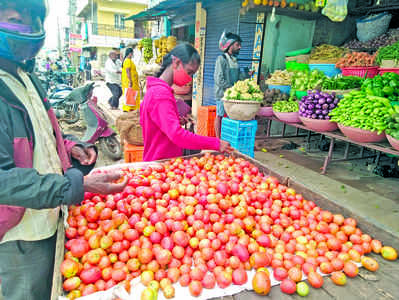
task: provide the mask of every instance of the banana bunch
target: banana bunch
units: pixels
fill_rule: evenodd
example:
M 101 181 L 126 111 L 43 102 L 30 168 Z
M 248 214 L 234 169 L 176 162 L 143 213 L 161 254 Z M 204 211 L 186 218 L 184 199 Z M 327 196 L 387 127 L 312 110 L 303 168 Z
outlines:
M 172 50 L 175 46 L 176 48 L 177 40 L 175 36 L 169 36 L 167 39 L 166 47 L 168 52 L 172 51 Z
M 144 48 L 144 55 L 143 53 L 144 60 L 147 64 L 150 61 L 153 56 L 153 42 L 151 38 L 144 38 L 139 42 L 139 46 L 141 42 L 142 48 L 143 50 Z
M 138 43 L 137 47 L 140 52 L 143 48 L 143 45 L 141 41 L 141 39 Z
M 160 39 L 156 40 L 156 42 L 155 47 L 158 48 L 156 62 L 156 63 L 161 64 L 164 56 L 168 53 L 166 46 L 167 40 L 167 38 L 165 37 L 161 37 Z M 158 43 L 158 47 L 157 46 Z
M 168 36 L 170 37 L 162 37 L 159 39 L 154 41 L 154 45 L 156 49 L 157 47 L 157 54 L 156 63 L 161 64 L 164 56 L 172 50 L 176 45 L 176 37 L 172 36 Z

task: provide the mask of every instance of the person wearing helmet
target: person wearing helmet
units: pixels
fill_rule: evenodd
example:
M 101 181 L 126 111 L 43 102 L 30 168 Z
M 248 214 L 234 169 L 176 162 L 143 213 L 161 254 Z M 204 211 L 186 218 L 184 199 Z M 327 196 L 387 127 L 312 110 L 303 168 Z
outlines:
M 1 288 L 4 299 L 17 300 L 50 299 L 55 250 L 55 235 L 61 205 L 79 204 L 83 199 L 85 191 L 104 194 L 122 191 L 126 183 L 126 179 L 120 184 L 111 183 L 120 178 L 120 174 L 84 175 L 95 165 L 97 153 L 93 145 L 79 143 L 74 137 L 62 135 L 54 114 L 47 101 L 39 80 L 33 75 L 34 59 L 44 42 L 45 36 L 43 25 L 47 10 L 45 0 L 1 0 L 0 5 L 0 272 Z
M 241 48 L 242 39 L 236 34 L 224 31 L 221 36 L 219 42 L 219 49 L 224 53 L 217 57 L 215 67 L 214 75 L 216 107 L 217 107 L 215 122 L 215 129 L 216 137 L 220 138 L 221 126 L 221 121 L 225 113 L 222 99 L 226 89 L 234 85 L 234 83 L 241 79 L 248 78 L 248 74 L 240 73 L 237 57 Z

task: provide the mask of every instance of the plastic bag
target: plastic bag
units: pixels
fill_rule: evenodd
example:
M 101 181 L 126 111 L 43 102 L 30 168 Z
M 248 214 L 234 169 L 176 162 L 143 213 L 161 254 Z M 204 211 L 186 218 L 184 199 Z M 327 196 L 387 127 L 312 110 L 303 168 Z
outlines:
M 373 15 L 358 19 L 356 23 L 357 27 L 357 37 L 359 41 L 364 42 L 375 38 L 383 34 L 388 30 L 392 15 L 385 12 L 384 13 Z
M 138 93 L 138 91 L 131 88 L 127 88 L 126 91 L 126 100 L 125 104 L 128 106 L 132 106 L 136 107 L 136 101 Z
M 322 14 L 328 17 L 331 21 L 336 22 L 340 22 L 344 21 L 348 13 L 347 7 L 348 1 L 349 0 L 327 0 L 327 2 L 323 10 L 322 9 Z

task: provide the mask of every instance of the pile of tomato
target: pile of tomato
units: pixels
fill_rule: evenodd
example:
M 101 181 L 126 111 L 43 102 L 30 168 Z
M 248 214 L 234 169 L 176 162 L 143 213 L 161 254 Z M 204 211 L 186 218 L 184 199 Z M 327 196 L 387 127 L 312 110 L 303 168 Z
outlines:
M 65 280 L 63 286 L 70 299 L 108 289 L 122 283 L 129 292 L 131 280 L 138 277 L 146 287 L 141 296 L 143 300 L 157 299 L 158 292 L 163 292 L 164 298 L 173 298 L 175 293 L 173 284 L 178 282 L 194 296 L 199 296 L 203 289 L 226 288 L 233 284 L 242 285 L 249 281 L 247 270 L 256 269 L 251 285 L 258 294 L 268 294 L 270 290 L 270 275 L 267 267 L 272 267 L 274 278 L 281 281 L 280 288 L 284 293 L 306 295 L 310 288 L 302 281 L 305 273 L 310 285 L 315 288 L 322 287 L 323 279 L 317 269 L 326 274 L 332 274 L 331 280 L 338 285 L 344 285 L 347 277 L 355 277 L 359 271 L 356 262 L 373 271 L 378 269 L 377 261 L 364 255 L 371 252 L 380 253 L 387 259 L 393 260 L 397 258 L 396 250 L 385 245 L 360 231 L 355 220 L 322 209 L 313 202 L 306 200 L 293 189 L 279 183 L 276 178 L 264 175 L 252 164 L 244 159 L 208 154 L 203 156 L 186 159 L 180 158 L 138 169 L 122 169 L 129 182 L 122 193 L 111 195 L 85 194 L 85 199 L 80 206 L 72 206 L 69 210 L 65 259 L 60 267 Z

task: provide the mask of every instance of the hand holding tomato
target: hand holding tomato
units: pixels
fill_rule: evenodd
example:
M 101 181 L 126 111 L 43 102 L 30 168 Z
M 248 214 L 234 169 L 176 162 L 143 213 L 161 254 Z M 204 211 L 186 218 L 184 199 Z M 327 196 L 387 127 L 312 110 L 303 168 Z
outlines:
M 221 140 L 220 141 L 219 152 L 223 153 L 228 152 L 226 153 L 231 153 L 235 151 L 234 148 L 232 148 L 228 142 Z
M 122 182 L 114 183 L 116 181 L 122 178 L 122 174 L 118 172 L 109 172 L 111 173 L 106 173 L 94 174 L 85 176 L 84 181 L 84 188 L 85 192 L 97 193 L 105 195 L 108 194 L 112 194 L 122 192 L 126 185 L 127 185 L 128 179 L 127 177 L 124 177 Z

